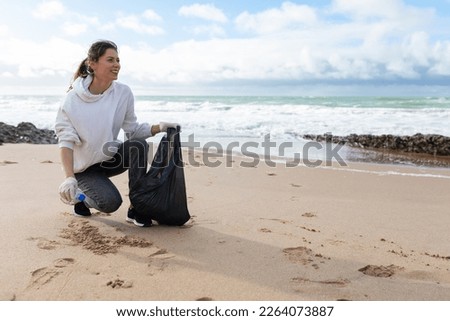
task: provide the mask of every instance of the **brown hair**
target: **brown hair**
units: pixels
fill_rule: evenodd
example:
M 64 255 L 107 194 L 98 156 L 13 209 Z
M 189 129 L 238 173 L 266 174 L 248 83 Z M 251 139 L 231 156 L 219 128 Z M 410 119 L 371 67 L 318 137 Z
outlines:
M 101 40 L 94 42 L 91 46 L 88 51 L 87 57 L 83 60 L 82 60 L 73 76 L 73 81 L 80 77 L 85 78 L 92 72 L 88 64 L 90 61 L 97 62 L 102 55 L 104 55 L 107 49 L 113 49 L 118 51 L 118 47 L 114 42 L 106 40 Z M 72 89 L 72 85 L 70 85 L 69 90 Z

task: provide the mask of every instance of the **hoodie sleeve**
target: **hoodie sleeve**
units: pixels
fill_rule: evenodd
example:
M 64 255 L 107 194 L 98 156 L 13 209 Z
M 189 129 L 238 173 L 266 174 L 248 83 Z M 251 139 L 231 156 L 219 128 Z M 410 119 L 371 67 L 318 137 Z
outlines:
M 81 145 L 81 141 L 77 132 L 73 126 L 72 123 L 66 113 L 63 106 L 61 106 L 58 111 L 55 124 L 55 132 L 58 138 L 59 147 L 66 147 L 72 149 L 74 148 L 74 145 Z
M 146 138 L 151 137 L 151 127 L 149 123 L 138 123 L 137 120 L 134 109 L 134 97 L 131 93 L 128 100 L 127 110 L 125 116 L 125 118 L 123 122 L 122 127 L 128 139 Z

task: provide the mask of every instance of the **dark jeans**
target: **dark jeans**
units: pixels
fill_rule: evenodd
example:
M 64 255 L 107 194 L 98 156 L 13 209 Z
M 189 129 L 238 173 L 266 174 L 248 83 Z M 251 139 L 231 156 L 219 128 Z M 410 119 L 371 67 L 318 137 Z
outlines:
M 95 164 L 91 166 L 84 171 L 80 173 L 75 174 L 79 187 L 92 202 L 88 202 L 91 206 L 100 211 L 106 213 L 110 213 L 115 211 L 120 207 L 122 200 L 120 193 L 109 177 L 116 176 L 128 170 L 128 174 L 129 180 L 128 184 L 130 189 L 138 179 L 145 175 L 147 171 L 148 151 L 149 147 L 145 139 L 126 140 L 120 145 L 117 153 L 110 160 Z

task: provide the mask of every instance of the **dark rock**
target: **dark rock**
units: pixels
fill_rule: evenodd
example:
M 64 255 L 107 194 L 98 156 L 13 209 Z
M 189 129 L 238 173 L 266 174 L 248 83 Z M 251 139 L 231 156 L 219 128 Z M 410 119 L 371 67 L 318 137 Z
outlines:
M 410 136 L 378 135 L 364 134 L 362 135 L 352 134 L 345 136 L 333 136 L 328 133 L 323 135 L 304 135 L 303 138 L 309 140 L 313 140 L 321 142 L 331 142 L 337 144 L 344 144 L 348 146 L 367 149 L 386 150 L 411 153 L 418 153 L 436 156 L 450 156 L 450 137 L 440 135 L 430 134 L 425 135 L 420 133 Z
M 39 129 L 33 124 L 28 122 L 24 122 L 20 123 L 16 126 L 9 125 L 2 122 L 0 122 L 0 145 L 3 143 L 21 143 L 44 144 L 57 144 L 57 139 L 54 130 L 44 129 Z

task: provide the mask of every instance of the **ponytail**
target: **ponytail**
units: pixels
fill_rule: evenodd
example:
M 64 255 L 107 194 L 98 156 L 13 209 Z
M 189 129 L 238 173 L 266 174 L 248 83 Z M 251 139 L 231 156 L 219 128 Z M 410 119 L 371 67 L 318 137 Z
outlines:
M 94 71 L 88 66 L 88 58 L 85 58 L 79 65 L 75 73 L 74 73 L 72 81 L 67 91 L 68 93 L 72 88 L 73 90 L 73 86 L 72 85 L 75 80 L 80 77 L 85 78 Z
M 73 80 L 75 80 L 79 77 L 86 78 L 90 73 L 91 75 L 92 71 L 88 65 L 88 58 L 85 58 L 80 64 L 73 77 Z

